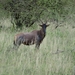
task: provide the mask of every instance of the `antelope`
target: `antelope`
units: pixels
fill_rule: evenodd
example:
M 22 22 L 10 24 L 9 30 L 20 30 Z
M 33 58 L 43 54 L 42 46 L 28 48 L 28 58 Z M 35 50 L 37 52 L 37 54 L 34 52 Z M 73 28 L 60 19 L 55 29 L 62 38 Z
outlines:
M 14 46 L 16 46 L 18 48 L 21 44 L 28 45 L 28 46 L 34 44 L 35 44 L 35 48 L 39 49 L 40 45 L 45 37 L 46 35 L 46 28 L 50 25 L 46 23 L 48 22 L 44 23 L 42 21 L 42 24 L 38 26 L 41 26 L 41 29 L 39 30 L 33 30 L 32 32 L 22 33 L 16 34 L 14 40 Z

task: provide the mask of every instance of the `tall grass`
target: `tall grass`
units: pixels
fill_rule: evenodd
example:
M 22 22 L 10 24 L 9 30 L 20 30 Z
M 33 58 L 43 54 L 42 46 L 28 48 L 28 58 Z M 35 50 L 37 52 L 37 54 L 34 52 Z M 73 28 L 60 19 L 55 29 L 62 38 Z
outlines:
M 35 45 L 27 46 L 21 45 L 18 50 L 14 50 L 12 49 L 14 36 L 14 35 L 19 32 L 14 33 L 16 32 L 11 32 L 10 30 L 4 31 L 3 29 L 0 33 L 0 75 L 72 75 L 74 74 L 75 66 L 74 68 L 75 62 L 75 50 L 74 52 L 75 46 L 74 47 L 75 43 L 75 37 L 74 33 L 75 35 L 75 30 L 70 27 L 69 28 L 65 27 L 60 27 L 56 29 L 54 29 L 53 25 L 52 25 L 47 28 L 47 33 L 45 38 L 40 46 L 40 49 L 39 50 L 35 50 Z M 20 32 L 25 32 L 29 31 L 28 29 L 26 30 L 24 29 Z M 10 49 L 10 51 L 7 50 Z

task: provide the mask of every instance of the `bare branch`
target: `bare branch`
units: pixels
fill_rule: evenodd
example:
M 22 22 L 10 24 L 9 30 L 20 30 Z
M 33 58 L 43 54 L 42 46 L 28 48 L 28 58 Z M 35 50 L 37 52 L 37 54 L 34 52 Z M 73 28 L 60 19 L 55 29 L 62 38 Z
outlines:
M 43 25 L 43 22 L 40 18 L 40 20 Z

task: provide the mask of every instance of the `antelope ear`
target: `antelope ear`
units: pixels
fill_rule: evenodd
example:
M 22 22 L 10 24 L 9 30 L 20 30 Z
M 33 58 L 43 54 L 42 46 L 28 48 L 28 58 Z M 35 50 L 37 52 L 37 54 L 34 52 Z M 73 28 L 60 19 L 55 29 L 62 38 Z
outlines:
M 42 25 L 38 25 L 41 26 L 42 28 Z
M 50 26 L 48 25 L 50 24 L 46 25 L 46 27 Z

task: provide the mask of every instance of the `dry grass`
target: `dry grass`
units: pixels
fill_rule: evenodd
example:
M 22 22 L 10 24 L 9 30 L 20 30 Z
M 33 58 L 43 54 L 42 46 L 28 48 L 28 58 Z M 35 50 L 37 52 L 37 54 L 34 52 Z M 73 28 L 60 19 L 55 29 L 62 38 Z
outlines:
M 47 30 L 47 35 L 43 41 L 41 45 L 39 50 L 35 50 L 35 45 L 30 46 L 26 46 L 22 45 L 20 47 L 17 51 L 11 49 L 13 44 L 12 45 L 13 41 L 13 37 L 15 34 L 15 32 L 1 31 L 0 34 L 0 75 L 73 75 L 74 65 L 74 63 L 75 61 L 73 56 L 75 55 L 74 49 L 75 47 L 74 48 L 75 42 L 75 37 L 74 33 L 75 35 L 75 30 L 70 27 L 69 28 L 63 27 L 59 27 L 59 28 L 55 30 L 53 26 L 52 28 L 51 25 Z M 9 51 L 8 52 L 8 47 L 11 50 Z M 23 31 L 25 31 L 24 29 Z

